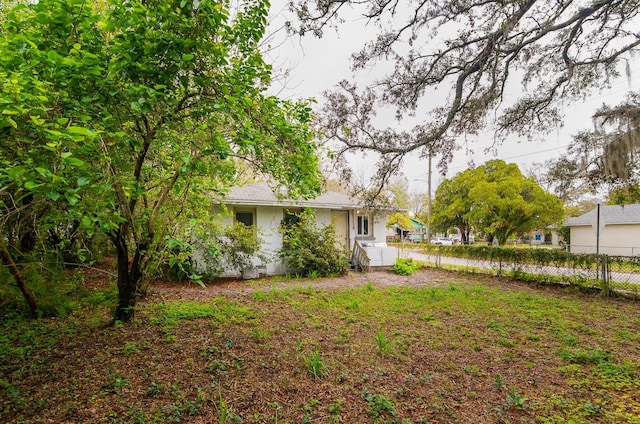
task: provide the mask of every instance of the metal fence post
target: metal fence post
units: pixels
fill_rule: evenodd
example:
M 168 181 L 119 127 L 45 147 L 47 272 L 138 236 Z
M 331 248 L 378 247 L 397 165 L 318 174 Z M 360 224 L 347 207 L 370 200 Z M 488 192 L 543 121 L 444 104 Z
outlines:
M 609 297 L 611 295 L 610 278 L 610 261 L 608 255 L 600 255 L 601 267 L 601 271 L 602 277 L 601 275 L 602 292 L 605 297 Z

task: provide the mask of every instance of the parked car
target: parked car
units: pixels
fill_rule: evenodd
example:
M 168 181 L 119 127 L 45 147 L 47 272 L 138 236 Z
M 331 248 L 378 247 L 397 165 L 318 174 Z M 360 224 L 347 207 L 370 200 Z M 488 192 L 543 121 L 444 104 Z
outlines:
M 455 243 L 454 242 L 451 238 L 445 237 L 437 237 L 430 240 L 431 245 L 432 244 L 439 245 L 452 245 Z

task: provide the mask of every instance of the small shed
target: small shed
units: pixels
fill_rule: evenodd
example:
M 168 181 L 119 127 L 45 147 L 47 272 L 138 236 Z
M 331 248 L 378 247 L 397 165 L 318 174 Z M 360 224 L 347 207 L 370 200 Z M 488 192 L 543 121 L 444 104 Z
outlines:
M 640 255 L 640 204 L 629 204 L 627 205 L 602 205 L 578 217 L 571 218 L 564 224 L 570 228 L 570 252 L 575 253 L 599 253 L 623 256 L 635 256 Z

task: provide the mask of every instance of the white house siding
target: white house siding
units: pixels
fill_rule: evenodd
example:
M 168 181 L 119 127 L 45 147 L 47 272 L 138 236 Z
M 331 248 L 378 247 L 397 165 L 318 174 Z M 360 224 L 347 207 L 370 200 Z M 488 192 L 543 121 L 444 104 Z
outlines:
M 266 266 L 266 275 L 280 275 L 285 274 L 287 270 L 278 257 L 278 252 L 282 247 L 282 237 L 278 230 L 281 222 L 284 216 L 284 207 L 260 206 L 255 207 L 256 215 L 256 222 L 258 234 L 262 241 L 262 253 L 267 259 L 265 263 L 257 258 L 253 261 L 253 266 Z M 373 236 L 375 236 L 376 242 L 385 242 L 386 226 L 386 220 L 379 218 L 373 218 Z M 315 209 L 317 227 L 323 227 L 332 224 L 332 209 Z M 356 232 L 355 224 L 356 220 L 353 211 L 349 211 L 348 216 L 349 226 L 348 230 L 349 234 L 349 249 L 353 248 Z M 234 271 L 227 271 L 220 276 L 223 277 L 239 277 L 238 273 Z M 225 224 L 233 224 L 233 216 L 225 217 Z M 229 206 L 230 213 L 234 210 L 234 206 Z M 239 206 L 238 208 L 247 209 Z
M 256 214 L 255 218 L 258 236 L 262 241 L 262 254 L 268 259 L 264 262 L 258 258 L 253 258 L 253 266 L 258 267 L 265 266 L 267 275 L 277 275 L 286 273 L 285 269 L 278 257 L 278 251 L 282 246 L 282 237 L 278 230 L 281 222 L 284 216 L 284 208 L 280 207 L 258 206 L 249 208 L 240 206 L 235 208 L 242 209 L 254 209 Z M 231 215 L 223 217 L 223 222 L 225 226 L 234 224 L 234 206 L 228 206 L 228 210 Z M 222 273 L 220 277 L 237 277 L 241 275 L 235 270 L 229 270 Z M 197 264 L 203 261 L 198 261 L 197 251 L 194 258 Z
M 573 253 L 595 253 L 596 249 L 594 242 L 594 229 L 590 226 L 576 226 L 570 228 L 570 238 L 571 242 L 570 247 L 570 251 Z
M 316 215 L 316 222 L 319 227 L 331 225 L 333 220 L 333 212 L 347 213 L 346 235 L 343 230 L 340 235 L 341 240 L 345 235 L 348 240 L 349 248 L 352 249 L 357 235 L 357 225 L 356 212 L 359 206 L 354 199 L 344 193 L 326 192 L 315 199 L 298 201 L 286 200 L 286 190 L 279 188 L 272 188 L 266 181 L 231 188 L 221 203 L 226 204 L 229 215 L 223 218 L 225 224 L 233 224 L 235 211 L 253 211 L 258 234 L 262 241 L 262 255 L 266 260 L 256 258 L 253 262 L 254 267 L 259 267 L 259 271 L 268 275 L 285 274 L 287 271 L 278 256 L 278 252 L 282 247 L 282 237 L 279 230 L 285 209 L 302 209 L 306 207 L 313 209 Z M 385 242 L 386 226 L 386 213 L 373 216 L 369 215 L 369 231 L 368 236 L 374 236 L 376 242 Z M 194 255 L 197 266 L 205 267 L 204 261 L 198 259 L 197 251 Z M 229 271 L 222 276 L 237 276 L 236 271 Z M 214 208 L 213 214 L 217 214 L 222 208 Z M 339 220 L 344 223 L 342 215 Z
M 386 234 L 387 230 L 386 226 L 387 218 L 389 217 L 382 217 L 376 214 L 373 219 L 373 235 L 377 242 L 386 242 Z
M 328 226 L 332 224 L 332 220 L 331 211 L 330 209 L 319 209 L 315 211 L 316 219 L 316 223 L 318 227 L 324 227 Z
M 611 225 L 612 224 L 603 226 L 600 232 L 599 248 L 598 251 L 604 254 L 626 256 L 636 256 L 640 255 L 640 225 L 634 224 L 621 224 Z M 571 252 L 576 253 L 596 253 L 596 234 L 595 229 L 591 226 L 577 226 L 571 228 Z
M 279 232 L 279 228 L 284 216 L 284 208 L 278 207 L 258 206 L 256 213 L 256 222 L 259 236 L 262 240 L 262 252 L 267 258 L 266 263 L 262 263 L 258 258 L 253 261 L 254 266 L 266 265 L 266 271 L 267 275 L 276 275 L 285 273 L 284 267 L 278 257 L 278 250 L 282 248 L 282 236 Z

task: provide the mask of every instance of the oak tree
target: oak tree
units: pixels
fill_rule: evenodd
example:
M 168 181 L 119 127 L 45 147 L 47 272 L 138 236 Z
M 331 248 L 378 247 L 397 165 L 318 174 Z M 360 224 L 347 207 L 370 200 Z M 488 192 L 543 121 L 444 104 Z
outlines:
M 544 177 L 554 191 L 562 197 L 577 203 L 584 193 L 607 193 L 608 201 L 615 204 L 635 202 L 639 199 L 635 194 L 640 180 L 640 167 L 637 159 L 640 152 L 640 94 L 630 94 L 625 101 L 615 106 L 603 105 L 593 116 L 595 130 L 581 132 L 574 137 L 566 152 L 557 159 L 548 161 L 547 166 L 548 170 Z
M 550 225 L 558 223 L 563 218 L 563 205 L 558 197 L 545 192 L 533 179 L 524 177 L 516 164 L 508 164 L 501 160 L 492 160 L 479 167 L 462 172 L 450 180 L 445 180 L 437 190 L 435 202 L 434 221 L 442 229 L 452 226 L 458 227 L 463 235 L 463 242 L 468 234 L 468 230 L 472 228 L 478 233 L 485 234 L 489 240 L 496 240 L 502 246 L 512 234 L 524 234 L 536 229 L 543 229 Z
M 631 72 L 632 55 L 640 45 L 640 2 L 624 0 L 598 0 L 590 2 L 575 0 L 548 1 L 544 0 L 463 0 L 449 1 L 304 0 L 290 3 L 300 21 L 291 27 L 302 33 L 312 33 L 319 37 L 330 26 L 339 26 L 346 12 L 359 14 L 376 36 L 352 56 L 353 69 L 368 71 L 382 63 L 393 70 L 362 89 L 350 81 L 342 81 L 336 89 L 326 94 L 326 105 L 319 123 L 328 138 L 341 141 L 340 154 L 361 149 L 380 153 L 377 180 L 384 184 L 389 174 L 397 171 L 407 153 L 415 152 L 426 157 L 435 153 L 441 157 L 441 165 L 446 165 L 459 135 L 471 137 L 486 129 L 493 129 L 496 143 L 502 142 L 509 133 L 529 137 L 537 131 L 550 131 L 563 123 L 563 105 L 583 97 L 591 91 L 608 86 L 616 76 Z M 382 107 L 394 107 L 398 120 L 410 114 L 420 119 L 412 129 L 403 131 L 377 125 L 374 114 Z M 438 102 L 439 92 L 447 97 Z

